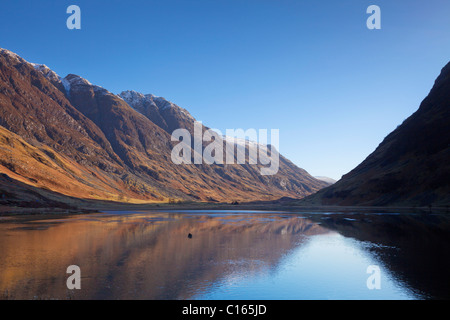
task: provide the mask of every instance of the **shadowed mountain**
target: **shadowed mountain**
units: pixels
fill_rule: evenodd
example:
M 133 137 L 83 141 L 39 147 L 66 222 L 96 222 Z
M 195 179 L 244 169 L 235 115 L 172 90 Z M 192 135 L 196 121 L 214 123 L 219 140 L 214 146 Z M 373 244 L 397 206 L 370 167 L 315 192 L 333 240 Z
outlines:
M 389 205 L 404 206 L 450 206 L 450 132 L 449 128 L 450 118 L 450 62 L 442 70 L 429 94 L 422 102 L 418 110 L 387 136 L 374 152 L 367 157 L 363 162 L 333 185 L 322 190 L 300 201 L 301 205 L 342 205 L 385 206 Z
M 249 200 L 268 200 L 283 197 L 301 198 L 318 190 L 326 185 L 281 156 L 279 172 L 272 176 L 261 176 L 260 165 L 241 164 L 229 165 L 176 165 L 171 160 L 171 153 L 176 142 L 171 141 L 171 131 L 178 128 L 191 129 L 195 120 L 187 111 L 162 98 L 130 92 L 142 104 L 131 103 L 125 92 L 118 96 L 76 75 L 70 74 L 63 79 L 46 66 L 29 63 L 17 55 L 5 49 L 0 49 L 0 173 L 5 173 L 10 178 L 34 187 L 46 189 L 72 197 L 137 203 L 152 201 L 166 201 L 170 199 L 212 201 Z

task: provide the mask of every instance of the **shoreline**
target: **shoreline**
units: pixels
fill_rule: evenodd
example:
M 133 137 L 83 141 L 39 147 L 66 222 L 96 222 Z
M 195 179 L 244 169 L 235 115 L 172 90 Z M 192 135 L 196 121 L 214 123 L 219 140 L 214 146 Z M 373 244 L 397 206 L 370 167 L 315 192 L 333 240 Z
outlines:
M 280 203 L 253 202 L 236 204 L 224 203 L 191 202 L 183 203 L 157 203 L 137 204 L 84 200 L 80 199 L 80 203 L 74 204 L 70 208 L 46 207 L 33 208 L 27 207 L 17 207 L 0 206 L 0 217 L 5 216 L 38 215 L 45 215 L 64 216 L 68 215 L 98 213 L 108 211 L 157 211 L 209 210 L 214 211 L 219 210 L 242 211 L 280 211 L 290 213 L 305 213 L 309 212 L 326 213 L 413 213 L 421 213 L 446 214 L 450 213 L 449 207 L 425 207 L 391 206 L 387 207 L 375 206 L 336 206 L 325 205 L 317 206 Z

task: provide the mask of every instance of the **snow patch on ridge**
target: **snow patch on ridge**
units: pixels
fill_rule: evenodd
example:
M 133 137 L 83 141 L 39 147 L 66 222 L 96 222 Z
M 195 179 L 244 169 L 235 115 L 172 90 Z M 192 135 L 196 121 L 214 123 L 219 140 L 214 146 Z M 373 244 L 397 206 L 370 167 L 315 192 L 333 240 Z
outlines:
M 17 62 L 29 64 L 31 66 L 37 71 L 41 73 L 45 78 L 52 82 L 61 83 L 64 87 L 66 91 L 68 95 L 70 91 L 70 85 L 66 80 L 62 78 L 56 73 L 47 66 L 45 64 L 41 64 L 33 63 L 27 61 L 15 53 L 10 51 L 6 49 L 0 48 L 0 53 L 8 55 L 11 58 L 17 61 Z
M 61 82 L 61 77 L 49 68 L 44 64 L 40 64 L 30 63 L 34 68 L 36 70 L 41 72 L 48 80 L 56 82 Z
M 68 97 L 70 94 L 71 85 L 69 81 L 65 78 L 61 79 L 61 82 L 67 94 Z
M 68 93 L 72 90 L 82 90 L 83 87 L 89 87 L 93 89 L 96 93 L 101 94 L 109 94 L 109 91 L 100 86 L 96 85 L 93 84 L 86 79 L 80 76 L 73 74 L 69 74 L 63 79 L 61 79 L 61 81 L 66 90 L 67 94 Z
M 250 147 L 256 148 L 260 146 L 266 147 L 266 145 L 261 144 L 257 142 L 247 139 L 240 138 L 229 136 L 223 135 L 222 137 L 224 141 L 235 144 L 241 146 L 245 147 L 247 145 Z
M 0 48 L 0 53 L 8 55 L 11 58 L 19 62 L 26 63 L 30 63 L 15 53 L 6 49 Z
M 177 110 L 187 117 L 193 121 L 195 120 L 188 111 L 184 109 L 169 101 L 162 97 L 156 96 L 152 94 L 145 94 L 131 90 L 126 90 L 118 95 L 134 109 L 138 111 L 143 108 L 145 108 L 145 105 L 152 106 L 156 108 L 157 110 L 162 111 L 173 108 L 173 109 Z

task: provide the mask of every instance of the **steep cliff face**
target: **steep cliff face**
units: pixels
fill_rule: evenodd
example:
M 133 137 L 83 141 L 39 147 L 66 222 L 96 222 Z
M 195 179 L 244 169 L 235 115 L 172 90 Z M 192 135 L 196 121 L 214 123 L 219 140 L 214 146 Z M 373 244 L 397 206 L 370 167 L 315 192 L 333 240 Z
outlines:
M 151 94 L 144 94 L 134 91 L 129 90 L 127 91 L 123 91 L 119 96 L 137 111 L 145 116 L 154 123 L 170 134 L 175 130 L 179 128 L 185 128 L 193 131 L 193 123 L 195 120 L 193 116 L 185 109 L 178 106 L 169 101 L 164 98 L 155 96 Z
M 192 128 L 195 120 L 188 111 L 162 98 L 130 92 L 116 95 L 74 74 L 62 78 L 46 66 L 30 63 L 8 50 L 0 49 L 0 171 L 9 178 L 37 188 L 46 189 L 73 197 L 135 202 L 152 201 L 165 201 L 169 199 L 215 201 L 276 199 L 285 196 L 299 198 L 318 190 L 326 185 L 281 156 L 279 173 L 272 176 L 261 176 L 259 167 L 247 163 L 240 165 L 176 165 L 171 160 L 171 153 L 175 143 L 171 139 L 170 133 L 177 128 Z
M 429 94 L 423 101 L 418 110 L 387 136 L 374 152 L 367 157 L 364 161 L 335 184 L 322 190 L 315 194 L 302 200 L 303 204 L 330 205 L 395 205 L 418 206 L 446 206 L 450 205 L 450 62 L 442 70 Z
M 115 179 L 121 172 L 123 163 L 113 150 L 105 135 L 94 123 L 72 106 L 64 94 L 48 81 L 39 70 L 16 55 L 6 50 L 0 50 L 0 135 L 1 143 L 0 170 L 12 178 L 39 188 L 47 188 L 64 194 L 80 197 L 115 199 L 124 187 L 120 179 Z

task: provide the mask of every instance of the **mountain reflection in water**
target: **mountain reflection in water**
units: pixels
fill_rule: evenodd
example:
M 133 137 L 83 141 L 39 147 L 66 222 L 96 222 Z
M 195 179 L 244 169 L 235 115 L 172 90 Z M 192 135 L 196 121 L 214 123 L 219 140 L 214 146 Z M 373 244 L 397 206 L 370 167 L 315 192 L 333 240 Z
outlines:
M 386 215 L 290 214 L 251 212 L 121 212 L 75 216 L 61 219 L 37 218 L 5 218 L 0 221 L 0 298 L 5 299 L 251 299 L 404 299 L 448 297 L 448 276 L 444 271 L 448 270 L 449 219 L 443 216 Z M 370 291 L 366 285 L 366 267 L 372 264 L 379 265 L 382 271 L 382 289 Z M 78 265 L 81 270 L 81 290 L 68 290 L 66 286 L 67 275 L 66 270 L 69 265 Z

